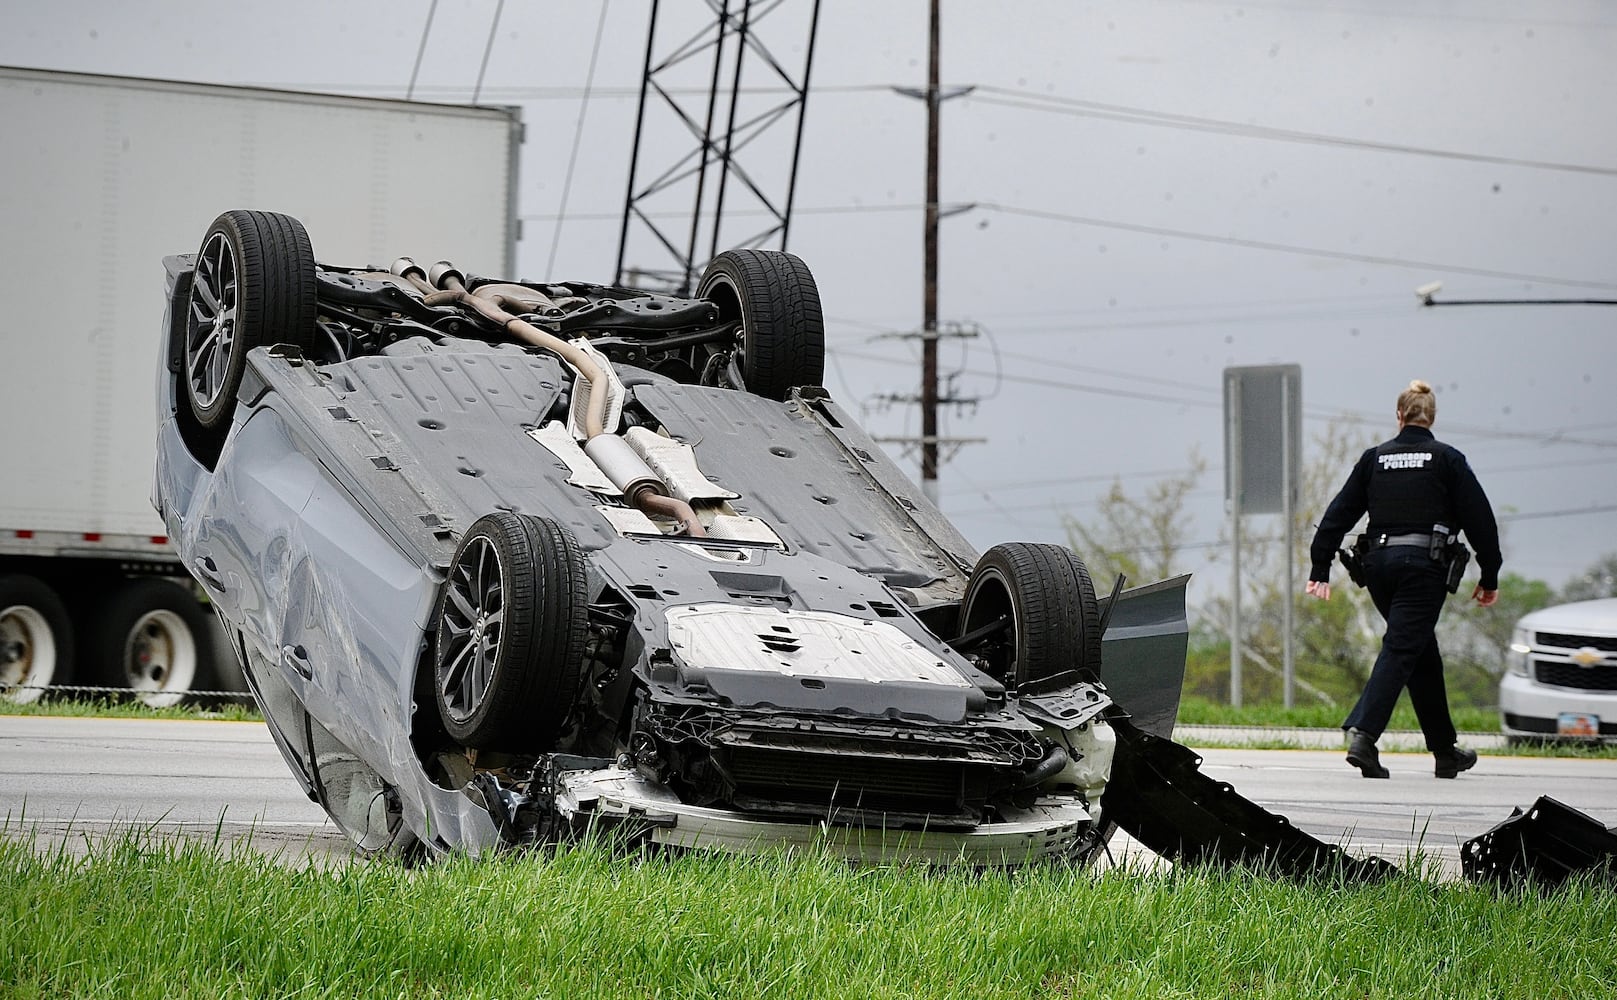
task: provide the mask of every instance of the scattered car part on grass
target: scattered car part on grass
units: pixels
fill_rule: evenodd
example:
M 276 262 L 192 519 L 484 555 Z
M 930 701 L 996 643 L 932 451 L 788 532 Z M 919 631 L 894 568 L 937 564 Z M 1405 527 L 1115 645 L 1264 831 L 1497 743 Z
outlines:
M 1128 793 L 1107 800 L 1107 817 L 1155 853 L 1179 864 L 1243 865 L 1290 878 L 1324 877 L 1353 882 L 1374 882 L 1390 877 L 1399 869 L 1378 857 L 1359 859 L 1300 830 L 1282 816 L 1269 812 L 1242 796 L 1229 783 L 1216 781 L 1198 771 L 1202 758 L 1184 746 L 1136 729 L 1125 720 L 1115 719 L 1111 723 L 1119 741 L 1112 772 L 1113 789 L 1126 788 Z
M 1461 855 L 1462 873 L 1470 880 L 1508 887 L 1530 883 L 1548 891 L 1577 876 L 1600 880 L 1617 890 L 1617 828 L 1605 828 L 1598 820 L 1549 796 L 1542 796 L 1525 812 L 1516 808 L 1510 817 L 1463 845 Z

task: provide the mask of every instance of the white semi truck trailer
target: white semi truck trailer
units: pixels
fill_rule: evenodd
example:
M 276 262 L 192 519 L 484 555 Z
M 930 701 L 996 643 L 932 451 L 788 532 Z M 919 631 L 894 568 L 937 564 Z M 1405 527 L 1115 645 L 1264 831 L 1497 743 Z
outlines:
M 276 210 L 299 217 L 325 241 L 314 247 L 318 258 L 387 266 L 402 247 L 425 261 L 446 257 L 485 273 L 514 273 L 517 165 L 522 129 L 517 109 L 441 105 L 0 67 L 0 131 L 7 151 L 0 159 L 0 273 L 11 290 L 0 313 L 0 697 L 29 702 L 54 686 L 130 688 L 151 704 L 172 704 L 193 691 L 240 688 L 240 675 L 190 577 L 176 560 L 150 499 L 154 456 L 157 357 L 164 311 L 163 256 L 198 249 L 193 244 L 221 211 L 239 208 Z

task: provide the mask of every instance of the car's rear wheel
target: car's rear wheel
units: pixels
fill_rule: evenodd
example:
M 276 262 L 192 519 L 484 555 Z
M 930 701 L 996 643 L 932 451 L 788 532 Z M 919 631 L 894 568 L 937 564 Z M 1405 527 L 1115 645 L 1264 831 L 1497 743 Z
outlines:
M 190 411 L 203 430 L 221 438 L 231 421 L 248 351 L 259 346 L 286 342 L 308 352 L 315 342 L 316 294 L 315 260 L 309 236 L 297 218 L 272 212 L 233 210 L 220 215 L 206 234 L 198 253 L 187 306 L 184 359 L 180 378 Z
M 37 578 L 22 574 L 0 575 L 0 696 L 17 703 L 29 703 L 39 700 L 47 686 L 71 683 L 73 656 L 71 632 L 66 608 L 52 588 Z
M 464 746 L 513 752 L 541 752 L 551 748 L 572 707 L 581 670 L 586 629 L 585 557 L 581 546 L 568 528 L 550 519 L 498 511 L 474 521 L 459 543 L 439 602 L 433 685 L 441 717 L 449 736 Z
M 739 323 L 735 341 L 710 356 L 701 376 L 705 384 L 730 383 L 738 374 L 742 384 L 736 387 L 760 396 L 783 401 L 793 387 L 822 384 L 824 376 L 825 350 L 824 320 L 818 290 L 808 266 L 795 255 L 777 251 L 741 249 L 722 252 L 707 265 L 696 294 L 716 304 L 722 321 Z
M 101 685 L 132 690 L 141 701 L 155 708 L 175 705 L 194 690 L 209 690 L 215 685 L 209 668 L 210 636 L 206 613 L 188 590 L 168 580 L 149 578 L 124 581 L 100 604 L 91 630 L 90 665 Z
M 980 633 L 981 641 L 967 651 L 979 657 L 985 671 L 1011 688 L 1024 691 L 1044 689 L 1099 675 L 1101 633 L 1099 607 L 1091 578 L 1082 560 L 1066 548 L 1053 544 L 1012 542 L 995 545 L 981 557 L 970 578 L 961 605 L 960 636 Z

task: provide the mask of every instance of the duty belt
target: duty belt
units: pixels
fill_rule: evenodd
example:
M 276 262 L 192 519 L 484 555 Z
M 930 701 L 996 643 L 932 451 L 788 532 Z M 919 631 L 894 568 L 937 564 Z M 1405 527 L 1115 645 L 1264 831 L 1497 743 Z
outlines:
M 1416 533 L 1393 535 L 1382 534 L 1371 536 L 1371 543 L 1375 547 L 1416 546 L 1424 548 L 1430 548 L 1433 538 L 1430 533 Z

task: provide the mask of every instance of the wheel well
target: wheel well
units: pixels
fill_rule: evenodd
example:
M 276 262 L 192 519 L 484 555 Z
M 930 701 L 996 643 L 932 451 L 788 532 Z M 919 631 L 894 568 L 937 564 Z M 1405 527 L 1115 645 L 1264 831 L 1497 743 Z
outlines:
M 741 314 L 741 305 L 739 293 L 730 280 L 725 275 L 716 275 L 712 286 L 705 292 L 705 297 L 719 307 L 720 317 L 726 320 L 740 319 Z
M 1011 683 L 1010 673 L 1016 654 L 1012 643 L 1006 641 L 1008 637 L 1014 636 L 1015 605 L 1007 582 L 997 570 L 989 569 L 982 572 L 970 596 L 969 606 L 962 602 L 961 635 L 983 627 L 1002 617 L 1011 620 L 1013 627 L 972 650 L 973 655 L 981 659 L 984 672 L 1004 683 Z
M 429 776 L 436 774 L 433 762 L 436 755 L 455 744 L 445 728 L 437 708 L 433 689 L 434 675 L 434 639 L 437 629 L 437 618 L 434 614 L 418 651 L 414 671 L 410 720 L 410 741 L 416 755 Z

